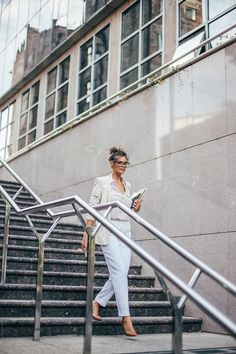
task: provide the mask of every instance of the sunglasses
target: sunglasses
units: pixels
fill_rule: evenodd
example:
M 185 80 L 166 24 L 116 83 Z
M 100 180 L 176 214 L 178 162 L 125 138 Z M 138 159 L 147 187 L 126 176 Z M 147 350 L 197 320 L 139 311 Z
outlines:
M 119 161 L 113 161 L 116 163 L 120 166 L 127 167 L 130 165 L 130 162 L 126 161 L 127 162 Z

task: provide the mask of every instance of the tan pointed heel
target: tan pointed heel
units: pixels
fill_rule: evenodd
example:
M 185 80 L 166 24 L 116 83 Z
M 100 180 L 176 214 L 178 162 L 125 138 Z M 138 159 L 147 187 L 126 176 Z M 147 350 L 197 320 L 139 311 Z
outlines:
M 122 323 L 125 335 L 131 337 L 136 337 L 137 335 L 137 333 L 134 328 L 131 320 L 130 317 L 127 317 L 122 319 Z
M 93 319 L 98 320 L 96 321 L 101 321 L 101 317 L 99 313 L 100 307 L 100 305 L 95 301 L 93 301 Z

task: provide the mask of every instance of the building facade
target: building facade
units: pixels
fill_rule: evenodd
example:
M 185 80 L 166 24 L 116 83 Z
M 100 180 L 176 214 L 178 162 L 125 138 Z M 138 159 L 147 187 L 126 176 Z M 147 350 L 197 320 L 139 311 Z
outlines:
M 235 116 L 236 101 L 235 97 L 236 67 L 235 45 L 236 2 L 232 0 L 223 1 L 209 0 L 112 0 L 108 1 L 56 0 L 1 0 L 0 30 L 0 154 L 16 171 L 45 201 L 76 194 L 87 200 L 95 177 L 109 172 L 107 158 L 109 147 L 117 144 L 125 147 L 130 152 L 131 166 L 127 174 L 135 190 L 145 186 L 149 187 L 142 210 L 143 216 L 163 232 L 231 280 L 236 281 L 235 249 L 236 214 Z M 167 251 L 164 245 L 139 230 L 134 229 L 134 238 L 146 249 L 188 281 L 193 270 Z M 232 297 L 221 297 L 221 291 L 207 279 L 203 278 L 198 285 L 199 290 L 210 297 L 226 313 L 235 319 L 236 315 Z M 204 330 L 221 331 L 212 321 L 204 317 Z M 190 302 L 187 309 L 188 314 L 200 314 Z M 7 178 L 0 167 L 0 178 Z M 207 44 L 202 42 L 213 37 Z M 187 53 L 197 46 L 195 51 Z

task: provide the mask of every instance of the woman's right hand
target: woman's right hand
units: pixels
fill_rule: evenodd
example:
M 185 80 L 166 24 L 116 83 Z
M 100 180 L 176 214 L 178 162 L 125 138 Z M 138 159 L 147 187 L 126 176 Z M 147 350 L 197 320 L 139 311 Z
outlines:
M 82 238 L 82 249 L 84 254 L 86 254 L 88 246 L 88 235 L 85 231 Z

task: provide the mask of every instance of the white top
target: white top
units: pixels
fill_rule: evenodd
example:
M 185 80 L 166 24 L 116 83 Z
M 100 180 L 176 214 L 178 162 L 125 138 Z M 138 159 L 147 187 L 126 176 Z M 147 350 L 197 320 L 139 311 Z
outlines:
M 118 187 L 114 181 L 111 184 L 111 194 L 110 196 L 111 202 L 115 201 L 119 201 L 126 205 L 127 207 L 131 207 L 132 199 L 130 195 L 128 193 L 126 188 L 125 188 L 125 192 L 120 191 Z M 111 213 L 111 220 L 129 221 L 129 216 L 121 210 L 118 208 L 114 208 Z M 125 183 L 124 182 L 124 187 L 125 187 Z

